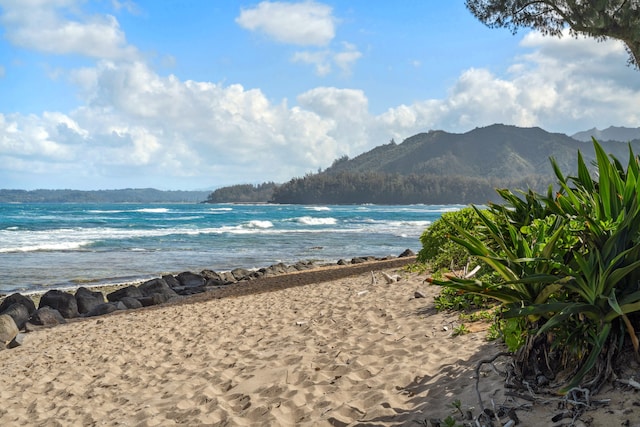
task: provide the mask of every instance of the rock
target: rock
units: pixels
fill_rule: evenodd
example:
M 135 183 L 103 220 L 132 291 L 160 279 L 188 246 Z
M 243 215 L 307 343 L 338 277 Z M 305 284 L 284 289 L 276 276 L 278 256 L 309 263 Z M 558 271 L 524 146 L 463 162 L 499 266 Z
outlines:
M 33 314 L 36 310 L 35 304 L 31 298 L 22 295 L 18 293 L 14 293 L 4 299 L 0 305 L 0 313 L 10 306 L 15 303 L 19 303 L 23 305 L 28 309 L 29 315 Z
M 166 302 L 171 298 L 164 294 L 162 294 L 157 293 L 149 296 L 144 296 L 137 299 L 141 303 L 143 307 L 153 306 L 154 305 L 158 305 Z
M 308 270 L 314 268 L 314 266 L 312 262 L 306 262 L 300 261 L 293 265 L 294 268 L 298 271 L 303 271 Z
M 214 271 L 210 270 L 203 270 L 201 273 L 202 277 L 206 280 L 206 286 L 220 286 L 228 284 L 228 283 L 221 275 Z
M 358 264 L 363 263 L 367 261 L 367 259 L 363 257 L 356 257 L 351 259 L 351 264 Z
M 287 273 L 287 266 L 283 263 L 280 263 L 269 266 L 267 269 L 266 275 L 276 275 L 283 274 Z
M 231 274 L 235 280 L 236 281 L 246 280 L 250 275 L 251 273 L 250 271 L 242 268 L 236 268 L 231 271 Z
M 129 309 L 137 309 L 142 307 L 143 306 L 141 302 L 138 299 L 130 297 L 122 297 L 119 302 L 123 303 L 126 308 Z
M 339 265 L 343 266 L 348 265 L 348 262 L 347 261 L 343 259 L 339 259 L 337 263 L 337 265 Z
M 85 314 L 86 317 L 92 317 L 104 315 L 111 313 L 118 310 L 126 310 L 127 308 L 125 304 L 121 301 L 114 302 L 104 303 L 104 302 L 94 307 L 90 311 Z
M 19 303 L 14 303 L 4 310 L 0 314 L 5 314 L 11 316 L 19 330 L 23 328 L 27 321 L 29 320 L 30 314 L 27 308 L 23 304 Z
M 414 293 L 414 298 L 426 298 L 426 296 L 422 291 L 416 290 Z
M 167 296 L 167 300 L 172 297 L 178 296 L 178 294 L 172 289 L 169 286 L 163 279 L 156 278 L 145 282 L 138 287 L 141 292 L 143 296 L 150 296 L 154 294 L 159 294 Z
M 106 299 L 110 302 L 115 302 L 120 300 L 123 298 L 128 297 L 137 299 L 143 296 L 142 292 L 135 285 L 131 285 L 126 287 L 122 288 L 108 294 Z
M 27 335 L 23 333 L 19 333 L 7 344 L 7 348 L 12 349 L 20 346 L 23 345 L 26 336 Z
M 223 280 L 223 284 L 229 284 L 236 283 L 237 280 L 235 278 L 231 273 L 232 272 L 222 272 L 220 273 L 219 273 L 222 280 Z
M 78 317 L 78 306 L 75 297 L 69 293 L 57 290 L 49 290 L 41 298 L 39 308 L 46 306 L 50 307 L 58 311 L 66 319 Z
M 44 306 L 35 311 L 31 316 L 28 323 L 36 325 L 47 326 L 54 326 L 60 324 L 66 323 L 66 321 L 59 311 L 48 306 Z
M 17 326 L 15 322 L 12 317 L 7 314 L 2 314 L 0 317 L 0 344 L 4 345 L 8 343 L 14 339 L 18 335 L 19 331 Z
M 162 278 L 168 285 L 172 288 L 178 287 L 182 285 L 180 281 L 175 277 L 172 275 L 163 275 Z
M 407 249 L 401 253 L 398 257 L 410 257 L 415 256 L 415 254 L 412 250 L 408 249 Z
M 78 311 L 81 315 L 90 312 L 94 308 L 99 305 L 105 303 L 104 295 L 98 291 L 92 291 L 84 287 L 81 287 L 76 290 L 75 296 L 78 308 Z
M 179 285 L 187 287 L 197 287 L 205 285 L 206 280 L 203 276 L 190 272 L 184 272 L 179 274 L 178 274 L 177 278 Z

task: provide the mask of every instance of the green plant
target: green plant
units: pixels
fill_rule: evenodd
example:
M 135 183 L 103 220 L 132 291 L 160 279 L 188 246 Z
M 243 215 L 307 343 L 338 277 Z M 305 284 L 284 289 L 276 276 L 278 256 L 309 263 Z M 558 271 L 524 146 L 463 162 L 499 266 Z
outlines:
M 468 328 L 463 324 L 460 324 L 453 329 L 453 331 L 452 335 L 455 336 L 464 335 L 470 332 Z
M 504 308 L 499 326 L 506 343 L 511 350 L 519 349 L 518 358 L 522 372 L 539 370 L 535 354 L 554 351 L 564 368 L 573 368 L 572 375 L 559 391 L 564 392 L 579 385 L 597 389 L 612 372 L 610 364 L 614 354 L 620 349 L 626 332 L 637 353 L 639 345 L 630 316 L 640 310 L 640 170 L 638 159 L 630 148 L 626 170 L 617 159 L 608 157 L 599 144 L 594 140 L 598 178 L 593 179 L 580 153 L 577 176 L 566 177 L 552 158 L 552 163 L 560 189 L 554 194 L 550 187 L 546 195 L 529 192 L 522 198 L 506 190 L 498 191 L 506 203 L 489 205 L 489 214 L 474 207 L 480 221 L 473 230 L 451 223 L 457 232 L 451 239 L 491 267 L 501 278 L 501 282 L 446 276 L 450 280 L 430 279 L 433 283 L 460 291 L 473 293 L 498 300 Z
M 469 253 L 463 248 L 453 243 L 450 238 L 453 235 L 458 235 L 458 227 L 467 230 L 473 230 L 478 220 L 474 210 L 469 206 L 458 211 L 448 212 L 444 213 L 440 218 L 432 223 L 423 233 L 420 238 L 422 247 L 417 256 L 418 261 L 424 263 L 428 263 L 433 270 L 446 269 L 460 269 L 465 267 L 469 259 Z

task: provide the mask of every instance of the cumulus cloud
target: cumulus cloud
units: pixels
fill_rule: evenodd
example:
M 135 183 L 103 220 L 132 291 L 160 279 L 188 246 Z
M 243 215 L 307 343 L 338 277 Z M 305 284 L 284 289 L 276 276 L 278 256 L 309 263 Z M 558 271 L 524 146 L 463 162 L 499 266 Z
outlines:
M 162 76 L 138 58 L 113 17 L 88 17 L 74 21 L 69 17 L 78 16 L 74 0 L 0 0 L 5 35 L 13 42 L 32 49 L 53 53 L 74 53 L 100 58 L 95 65 L 65 73 L 78 90 L 83 106 L 69 112 L 47 112 L 40 114 L 0 114 L 0 165 L 18 176 L 54 173 L 62 177 L 105 177 L 125 184 L 133 176 L 151 186 L 185 188 L 272 180 L 281 182 L 331 164 L 333 160 L 345 154 L 353 156 L 393 139 L 399 140 L 434 128 L 463 133 L 474 127 L 498 123 L 542 127 L 550 130 L 575 131 L 612 125 L 638 126 L 640 119 L 640 80 L 636 71 L 626 67 L 626 51 L 618 42 L 598 43 L 590 39 L 550 38 L 531 33 L 523 37 L 522 46 L 528 52 L 515 60 L 511 67 L 500 74 L 484 69 L 471 68 L 459 73 L 444 98 L 422 100 L 392 107 L 377 116 L 370 111 L 368 95 L 362 90 L 333 87 L 313 87 L 297 95 L 294 105 L 272 99 L 260 89 L 248 89 L 239 84 L 227 84 L 181 79 L 173 74 Z M 334 38 L 335 22 L 330 7 L 314 2 L 293 3 L 263 2 L 251 9 L 243 10 L 237 20 L 243 27 L 264 33 L 282 42 L 321 47 L 316 52 L 307 48 L 293 56 L 294 61 L 314 66 L 320 76 L 336 69 L 349 74 L 361 55 L 355 45 L 327 46 Z M 106 30 L 101 41 L 94 40 L 99 30 Z M 27 6 L 34 6 L 31 16 Z
M 118 22 L 113 16 L 107 15 L 83 16 L 77 9 L 77 0 L 0 0 L 0 7 L 3 11 L 0 20 L 5 30 L 5 37 L 17 46 L 41 52 L 53 54 L 78 54 L 93 58 L 112 59 L 131 59 L 137 57 L 137 49 L 127 43 L 125 35 L 121 29 Z
M 243 9 L 236 21 L 241 27 L 251 31 L 258 31 L 279 42 L 297 45 L 309 45 L 322 46 L 326 45 L 334 38 L 336 21 L 332 14 L 332 10 L 330 6 L 312 1 L 307 1 L 295 3 L 289 2 L 277 2 L 263 1 L 253 8 Z
M 592 39 L 564 37 L 560 39 L 548 37 L 532 32 L 524 37 L 521 45 L 532 51 L 515 59 L 514 63 L 501 77 L 485 69 L 470 69 L 463 72 L 449 90 L 446 98 L 418 101 L 410 105 L 402 105 L 392 108 L 375 118 L 377 128 L 387 128 L 397 138 L 433 128 L 462 132 L 474 127 L 502 123 L 528 127 L 533 126 L 570 133 L 594 127 L 606 127 L 613 125 L 637 127 L 640 122 L 640 80 L 636 71 L 626 66 L 626 53 L 622 44 L 616 41 L 598 42 Z

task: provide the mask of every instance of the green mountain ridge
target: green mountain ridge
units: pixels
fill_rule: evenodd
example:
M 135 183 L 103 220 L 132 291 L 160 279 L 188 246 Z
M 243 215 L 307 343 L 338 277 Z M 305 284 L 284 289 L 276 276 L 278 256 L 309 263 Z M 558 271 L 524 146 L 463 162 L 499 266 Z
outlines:
M 502 188 L 543 191 L 550 185 L 555 183 L 555 176 L 550 161 L 552 156 L 565 174 L 575 173 L 578 150 L 582 153 L 585 162 L 590 165 L 595 159 L 592 142 L 579 141 L 561 133 L 551 133 L 537 127 L 529 128 L 495 124 L 460 134 L 437 131 L 417 134 L 398 144 L 394 142 L 377 147 L 352 159 L 345 157 L 338 159 L 327 169 L 317 174 L 309 174 L 301 178 L 296 178 L 274 189 L 273 202 L 282 203 L 480 203 L 499 200 L 495 188 Z M 628 144 L 615 141 L 602 141 L 603 149 L 625 163 L 628 156 Z M 640 140 L 630 141 L 635 152 L 639 152 Z

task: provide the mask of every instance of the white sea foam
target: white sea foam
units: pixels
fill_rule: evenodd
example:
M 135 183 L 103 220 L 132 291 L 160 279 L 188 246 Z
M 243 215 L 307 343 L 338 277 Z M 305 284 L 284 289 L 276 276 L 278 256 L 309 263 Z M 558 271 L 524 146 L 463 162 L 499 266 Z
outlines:
M 304 216 L 302 217 L 296 218 L 296 222 L 306 225 L 333 225 L 337 223 L 337 220 L 334 218 L 328 217 L 330 218 L 320 218 L 308 216 Z
M 140 209 L 133 210 L 135 211 L 133 212 L 150 213 L 165 213 L 169 212 L 169 209 L 165 208 L 142 208 Z
M 223 208 L 210 208 L 209 211 L 214 212 L 222 212 L 233 211 L 233 208 L 227 207 Z
M 308 210 L 319 211 L 331 211 L 332 209 L 326 206 L 307 206 L 304 208 Z
M 34 245 L 30 245 L 15 247 L 10 247 L 0 248 L 0 253 L 30 252 L 43 251 L 66 251 L 75 250 L 88 245 L 92 242 L 86 241 L 79 241 L 77 242 L 44 243 Z
M 242 225 L 244 226 L 242 227 L 253 229 L 255 228 L 260 229 L 266 229 L 271 228 L 274 226 L 272 222 L 267 220 L 252 220 Z

